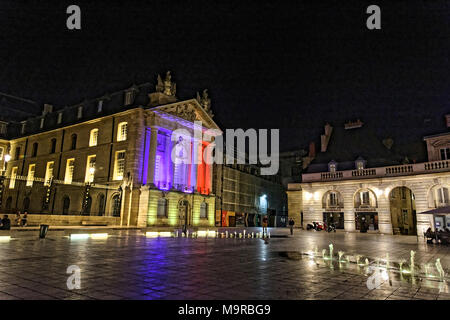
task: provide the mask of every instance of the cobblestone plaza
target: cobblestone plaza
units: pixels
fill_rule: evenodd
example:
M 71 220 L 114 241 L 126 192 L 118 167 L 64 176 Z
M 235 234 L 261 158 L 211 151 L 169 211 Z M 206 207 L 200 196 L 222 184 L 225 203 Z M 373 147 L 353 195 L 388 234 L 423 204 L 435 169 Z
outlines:
M 450 249 L 445 246 L 428 245 L 416 237 L 350 233 L 340 232 L 329 234 L 322 232 L 297 231 L 294 237 L 287 236 L 287 229 L 271 229 L 272 236 L 266 245 L 262 239 L 176 238 L 148 238 L 139 230 L 117 231 L 105 239 L 75 239 L 49 234 L 45 240 L 32 237 L 21 237 L 0 243 L 0 299 L 165 299 L 185 300 L 196 299 L 353 299 L 401 300 L 406 299 L 446 300 L 450 299 L 447 282 L 438 279 L 434 270 L 435 261 L 439 257 L 446 273 L 450 264 Z M 434 278 L 404 276 L 392 269 L 389 273 L 389 278 L 372 290 L 368 289 L 368 267 L 346 262 L 340 263 L 323 260 L 320 255 L 313 259 L 303 253 L 328 249 L 331 242 L 334 247 L 335 257 L 340 250 L 346 255 L 359 255 L 369 259 L 370 266 L 376 265 L 377 258 L 384 258 L 388 252 L 392 267 L 403 259 L 410 262 L 410 250 L 416 251 L 415 262 L 418 268 L 428 264 L 429 272 Z M 69 290 L 67 286 L 67 269 L 71 264 L 81 268 L 81 288 Z

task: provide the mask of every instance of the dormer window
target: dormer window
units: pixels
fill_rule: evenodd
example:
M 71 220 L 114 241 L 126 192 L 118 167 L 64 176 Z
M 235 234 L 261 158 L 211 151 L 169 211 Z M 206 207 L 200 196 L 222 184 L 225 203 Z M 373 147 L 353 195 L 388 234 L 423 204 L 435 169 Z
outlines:
M 357 170 L 361 170 L 365 169 L 365 160 L 363 158 L 359 157 L 358 158 L 355 162 L 355 167 Z
M 83 108 L 82 106 L 79 106 L 77 110 L 77 118 L 80 119 L 82 118 Z
M 440 156 L 441 160 L 450 160 L 450 148 L 441 148 L 440 151 Z
M 130 90 L 130 91 L 125 92 L 124 104 L 125 106 L 130 105 L 133 103 L 134 97 L 134 90 Z
M 337 169 L 337 163 L 333 160 L 329 162 L 328 167 L 330 173 L 335 173 Z

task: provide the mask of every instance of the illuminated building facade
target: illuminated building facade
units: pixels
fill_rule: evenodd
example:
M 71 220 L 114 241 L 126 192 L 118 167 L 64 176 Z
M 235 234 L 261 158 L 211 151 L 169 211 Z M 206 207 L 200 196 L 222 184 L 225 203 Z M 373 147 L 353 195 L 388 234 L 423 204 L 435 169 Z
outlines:
M 194 137 L 194 121 L 201 121 L 203 132 L 209 129 L 219 129 L 212 119 L 210 101 L 205 90 L 202 97 L 180 101 L 175 97 L 176 87 L 168 71 L 164 80 L 158 76 L 156 88 L 148 83 L 133 86 L 128 89 L 105 95 L 96 99 L 84 101 L 76 105 L 53 110 L 53 106 L 46 104 L 41 115 L 6 122 L 5 134 L 0 143 L 0 150 L 4 154 L 0 159 L 1 168 L 5 154 L 11 157 L 3 173 L 2 200 L 1 208 L 3 212 L 28 211 L 30 224 L 48 222 L 52 224 L 104 224 L 130 226 L 215 226 L 215 197 L 213 193 L 213 165 L 207 164 L 201 154 L 209 143 Z M 176 162 L 171 160 L 172 150 L 174 150 Z M 180 133 L 172 136 L 175 130 Z
M 306 225 L 314 221 L 334 222 L 338 229 L 348 231 L 360 231 L 365 228 L 369 232 L 378 232 L 387 234 L 420 235 L 430 227 L 435 228 L 450 227 L 450 216 L 445 214 L 435 217 L 437 225 L 433 225 L 433 215 L 421 214 L 434 208 L 450 206 L 450 133 L 446 133 L 424 137 L 427 147 L 428 161 L 398 164 L 389 163 L 389 154 L 393 160 L 392 143 L 384 143 L 379 145 L 361 130 L 361 125 L 347 128 L 336 136 L 335 142 L 331 134 L 322 146 L 322 151 L 326 152 L 329 147 L 347 146 L 346 153 L 353 147 L 351 143 L 338 143 L 346 134 L 355 141 L 370 142 L 367 147 L 374 153 L 372 157 L 357 157 L 355 152 L 353 161 L 332 160 L 327 163 L 317 163 L 302 175 L 302 183 L 292 183 L 288 185 L 288 215 L 296 220 L 296 225 Z M 364 146 L 356 146 L 357 152 L 364 152 Z M 385 164 L 375 158 L 377 153 Z M 333 157 L 338 154 L 330 149 Z M 329 127 L 327 132 L 333 131 Z

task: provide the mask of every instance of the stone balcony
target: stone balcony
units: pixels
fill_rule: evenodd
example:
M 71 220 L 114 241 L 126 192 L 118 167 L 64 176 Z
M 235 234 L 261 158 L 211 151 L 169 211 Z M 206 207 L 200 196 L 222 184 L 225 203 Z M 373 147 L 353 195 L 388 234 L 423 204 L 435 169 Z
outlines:
M 437 161 L 421 163 L 409 164 L 393 166 L 370 168 L 359 170 L 350 170 L 331 172 L 323 172 L 302 174 L 302 182 L 317 182 L 328 181 L 349 180 L 356 179 L 377 178 L 399 176 L 422 174 L 444 172 L 450 171 L 450 160 L 444 160 L 440 161 Z

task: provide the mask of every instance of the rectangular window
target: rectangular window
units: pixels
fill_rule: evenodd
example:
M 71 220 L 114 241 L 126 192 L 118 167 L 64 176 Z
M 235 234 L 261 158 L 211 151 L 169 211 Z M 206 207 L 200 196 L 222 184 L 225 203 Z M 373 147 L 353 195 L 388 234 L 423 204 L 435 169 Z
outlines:
M 44 181 L 44 186 L 50 186 L 51 180 L 53 178 L 53 174 L 54 162 L 52 161 L 48 162 L 47 161 L 46 171 Z
M 20 149 L 20 147 L 16 147 L 15 150 L 15 160 L 19 160 L 20 156 L 21 147 Z
M 127 122 L 121 122 L 123 123 L 119 123 L 118 128 L 117 141 L 123 141 L 127 140 Z
M 11 174 L 9 187 L 10 189 L 14 189 L 15 185 L 15 182 L 16 180 L 18 167 L 13 167 L 11 171 Z
M 93 129 L 90 131 L 90 135 L 89 146 L 97 146 L 98 138 L 98 129 Z
M 207 203 L 203 202 L 202 204 L 201 202 L 200 209 L 200 218 L 205 218 L 209 217 L 207 215 L 208 207 Z
M 125 169 L 125 151 L 117 151 L 115 155 L 114 176 L 114 180 L 123 180 L 124 173 Z
M 441 160 L 449 160 L 450 158 L 450 148 L 443 148 L 439 150 L 441 151 L 440 152 Z
M 95 173 L 96 155 L 92 155 L 87 157 L 86 173 L 85 178 L 85 182 L 88 183 L 92 183 L 94 180 Z
M 160 217 L 166 217 L 167 209 L 167 199 L 163 198 L 160 198 L 159 200 L 158 198 L 157 216 Z
M 27 187 L 31 187 L 33 184 L 35 172 L 35 164 L 30 164 L 29 167 L 28 172 L 26 185 Z
M 330 194 L 330 206 L 336 206 L 337 204 L 337 198 L 336 193 L 332 192 Z
M 67 184 L 71 184 L 72 182 L 74 170 L 74 163 L 75 159 L 73 158 L 69 159 L 67 159 L 66 166 L 64 183 Z
M 362 204 L 367 205 L 371 204 L 370 203 L 370 201 L 369 192 L 367 191 L 363 192 L 362 193 Z

